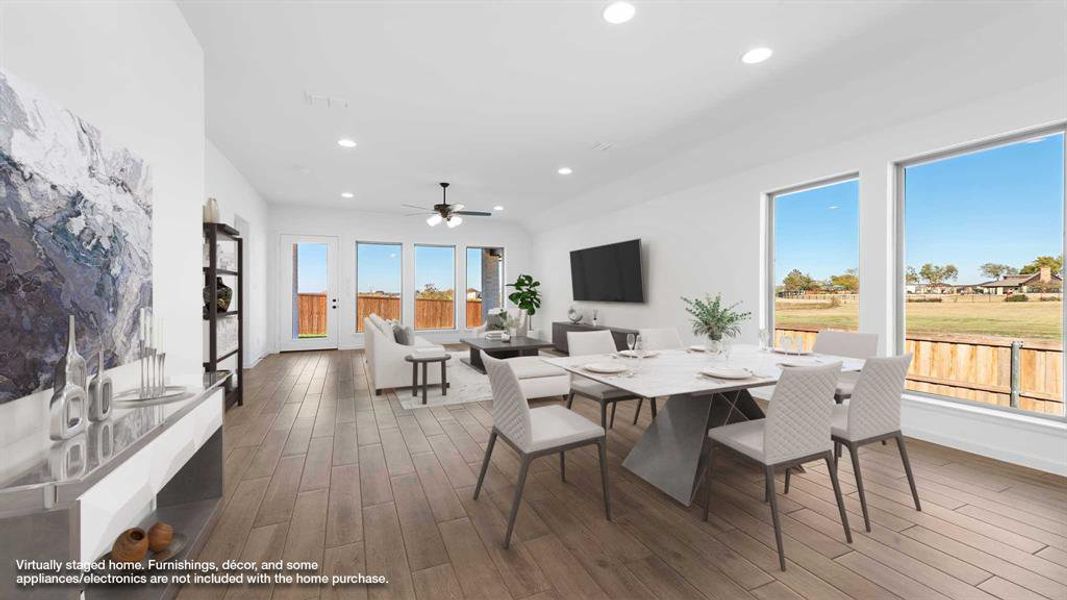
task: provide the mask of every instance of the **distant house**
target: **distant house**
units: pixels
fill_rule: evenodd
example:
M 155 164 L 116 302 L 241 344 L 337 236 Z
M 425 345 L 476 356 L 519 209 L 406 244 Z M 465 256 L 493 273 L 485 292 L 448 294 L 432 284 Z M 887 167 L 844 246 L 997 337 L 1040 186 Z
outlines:
M 955 293 L 955 286 L 944 283 L 933 284 L 925 283 L 909 286 L 909 293 L 924 294 L 951 294 Z
M 473 288 L 467 288 L 466 293 L 466 301 L 476 301 L 481 300 L 481 294 L 480 290 Z
M 1055 292 L 1062 292 L 1063 278 L 1058 274 L 1052 273 L 1050 268 L 1044 267 L 1039 271 L 1034 273 L 1003 276 L 999 279 L 980 284 L 979 287 L 983 288 L 988 293 L 1000 295 L 1008 295 L 1016 293 Z

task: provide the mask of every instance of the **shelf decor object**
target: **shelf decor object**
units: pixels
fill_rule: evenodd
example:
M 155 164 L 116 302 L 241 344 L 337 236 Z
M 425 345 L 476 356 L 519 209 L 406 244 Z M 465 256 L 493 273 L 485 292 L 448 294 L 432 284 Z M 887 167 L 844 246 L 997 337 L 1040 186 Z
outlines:
M 158 553 L 163 552 L 170 545 L 174 535 L 174 530 L 172 526 L 166 523 L 159 521 L 154 524 L 148 531 L 149 546 L 153 553 Z
M 137 528 L 132 528 L 124 531 L 117 537 L 113 545 L 110 556 L 110 560 L 121 563 L 138 563 L 145 557 L 148 551 L 149 544 L 149 540 L 144 530 Z
M 207 373 L 220 372 L 220 363 L 231 358 L 236 358 L 236 367 L 225 397 L 226 406 L 243 405 L 243 310 L 244 306 L 243 283 L 243 240 L 239 231 L 225 223 L 204 223 L 204 242 L 206 249 L 206 263 L 203 267 L 204 277 L 204 319 L 206 326 L 206 359 L 203 365 Z M 223 255 L 219 247 L 220 242 L 236 244 L 235 264 L 227 264 L 225 269 L 219 262 Z M 232 278 L 236 285 L 224 283 L 223 277 Z M 225 346 L 221 345 L 222 341 L 232 342 Z M 232 303 L 236 297 L 236 308 Z M 235 340 L 232 330 L 236 329 Z M 231 321 L 236 321 L 235 328 Z
M 104 421 L 111 415 L 112 408 L 113 384 L 111 378 L 105 373 L 104 352 L 102 348 L 98 352 L 98 364 L 96 373 L 89 382 L 87 392 L 89 405 L 88 410 L 88 417 L 90 421 Z
M 66 353 L 57 364 L 53 378 L 54 391 L 49 404 L 50 422 L 50 437 L 54 440 L 65 440 L 81 432 L 86 427 L 87 407 L 86 385 L 87 381 L 87 365 L 83 357 L 78 353 L 76 336 L 74 315 L 69 315 L 68 320 L 68 341 Z

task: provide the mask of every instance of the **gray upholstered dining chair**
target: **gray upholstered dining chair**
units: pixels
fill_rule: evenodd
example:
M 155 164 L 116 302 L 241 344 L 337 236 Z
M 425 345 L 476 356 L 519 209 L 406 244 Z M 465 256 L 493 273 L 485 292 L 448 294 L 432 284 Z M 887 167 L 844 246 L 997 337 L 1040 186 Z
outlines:
M 847 542 L 852 543 L 852 538 L 836 470 L 833 465 L 832 444 L 830 437 L 834 390 L 842 363 L 814 366 L 785 368 L 771 398 L 766 418 L 715 427 L 709 430 L 703 477 L 706 481 L 707 491 L 705 498 L 704 521 L 708 519 L 711 500 L 711 473 L 715 447 L 725 446 L 763 467 L 765 482 L 765 494 L 770 503 L 781 571 L 786 569 L 781 525 L 774 482 L 776 471 L 805 463 L 822 458 L 827 464 Z
M 829 330 L 818 331 L 813 347 L 813 352 L 817 354 L 825 354 L 849 358 L 864 359 L 873 357 L 877 355 L 878 338 L 877 334 Z M 834 397 L 839 404 L 849 398 L 859 376 L 859 372 L 841 372 Z
M 676 328 L 640 328 L 638 333 L 641 337 L 645 350 L 670 350 L 683 348 L 683 343 Z M 657 415 L 657 398 L 650 398 L 651 418 L 655 419 Z M 644 400 L 640 398 L 634 414 L 633 424 L 637 424 Z M 615 408 L 613 404 L 611 423 L 613 424 Z
M 640 400 L 637 396 L 610 386 L 578 376 L 572 376 L 571 385 L 571 390 L 567 398 L 566 407 L 571 408 L 576 395 L 591 399 L 600 403 L 600 425 L 606 429 L 610 427 L 607 418 L 607 405 L 612 405 L 614 415 L 614 403 L 631 400 Z M 568 348 L 570 356 L 607 355 L 617 352 L 613 335 L 608 329 L 586 332 L 567 332 Z
M 508 361 L 494 358 L 482 352 L 482 358 L 489 377 L 493 396 L 493 424 L 473 498 L 477 501 L 498 436 L 520 455 L 520 467 L 503 546 L 508 548 L 519 508 L 530 462 L 538 457 L 559 453 L 561 478 L 565 479 L 565 451 L 590 444 L 598 446 L 605 512 L 607 519 L 611 521 L 611 513 L 606 458 L 606 430 L 582 416 L 560 405 L 551 405 L 530 409 L 518 380 Z
M 896 441 L 901 459 L 908 481 L 916 510 L 921 511 L 920 501 L 901 429 L 900 415 L 902 395 L 908 369 L 912 359 L 911 353 L 900 356 L 868 359 L 856 384 L 849 403 L 833 406 L 831 436 L 835 446 L 835 458 L 839 456 L 841 445 L 849 450 L 866 530 L 871 531 L 868 509 L 864 490 L 858 452 L 860 446 L 892 438 Z

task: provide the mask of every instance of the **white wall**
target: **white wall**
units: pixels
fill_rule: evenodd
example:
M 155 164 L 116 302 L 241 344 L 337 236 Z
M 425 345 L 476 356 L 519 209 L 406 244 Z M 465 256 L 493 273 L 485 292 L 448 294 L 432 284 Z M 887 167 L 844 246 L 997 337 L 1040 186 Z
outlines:
M 204 196 L 204 97 L 203 53 L 180 12 L 173 3 L 83 2 L 0 3 L 0 66 L 27 82 L 100 129 L 113 142 L 125 146 L 142 157 L 152 169 L 154 189 L 153 231 L 154 305 L 168 326 L 168 368 L 172 374 L 201 372 L 201 203 Z M 13 463 L 19 459 L 13 454 L 39 451 L 33 443 L 47 444 L 47 436 L 32 443 L 10 443 L 36 429 L 46 416 L 49 392 L 0 405 L 0 419 L 16 425 L 17 429 L 2 428 L 7 439 L 0 439 L 0 454 Z M 129 365 L 112 373 L 119 389 L 136 382 L 136 365 Z
M 267 336 L 267 257 L 269 222 L 269 206 L 243 176 L 211 141 L 206 140 L 205 195 L 218 199 L 220 210 L 220 221 L 237 227 L 235 219 L 239 217 L 251 227 L 238 227 L 244 239 L 244 250 L 247 267 L 242 275 L 246 298 L 237 300 L 244 303 L 244 354 L 245 368 L 250 368 L 269 352 Z
M 466 257 L 465 246 L 505 247 L 505 280 L 512 281 L 521 273 L 531 272 L 533 263 L 529 235 L 524 229 L 513 224 L 488 218 L 467 217 L 459 228 L 452 229 L 442 226 L 430 228 L 422 218 L 389 214 L 287 206 L 272 206 L 270 245 L 268 252 L 269 323 L 271 347 L 277 351 L 279 332 L 287 332 L 286 328 L 280 326 L 280 315 L 289 308 L 280 306 L 288 297 L 280 287 L 279 275 L 288 264 L 279 253 L 280 236 L 284 234 L 334 236 L 339 241 L 339 308 L 330 315 L 339 314 L 339 344 L 342 349 L 363 347 L 363 335 L 355 333 L 355 245 L 357 241 L 403 243 L 403 322 L 414 324 L 414 245 L 419 243 L 456 245 L 456 290 L 465 290 Z M 451 331 L 419 332 L 423 336 L 442 343 L 457 341 L 466 332 L 463 302 L 456 301 L 456 322 L 459 328 Z M 532 321 L 536 327 L 548 322 L 539 314 Z M 534 277 L 542 277 L 540 273 L 533 271 Z

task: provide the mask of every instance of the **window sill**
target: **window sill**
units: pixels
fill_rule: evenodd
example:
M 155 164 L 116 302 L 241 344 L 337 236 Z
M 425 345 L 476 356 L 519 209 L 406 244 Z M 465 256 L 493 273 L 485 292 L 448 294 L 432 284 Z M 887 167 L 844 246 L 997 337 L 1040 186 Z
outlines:
M 1054 416 L 1042 417 L 1006 410 L 1000 410 L 975 404 L 945 400 L 929 396 L 905 393 L 903 397 L 906 405 L 911 404 L 923 409 L 957 415 L 964 415 L 993 423 L 1018 426 L 1022 428 L 1043 432 L 1062 432 L 1067 433 L 1067 420 Z

